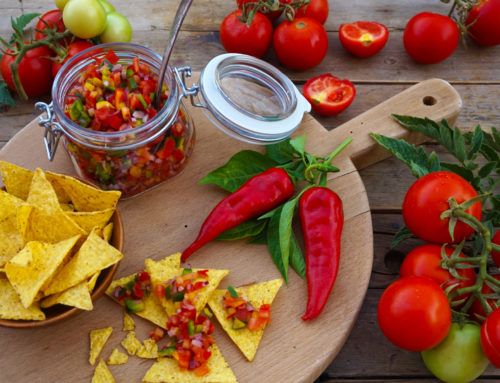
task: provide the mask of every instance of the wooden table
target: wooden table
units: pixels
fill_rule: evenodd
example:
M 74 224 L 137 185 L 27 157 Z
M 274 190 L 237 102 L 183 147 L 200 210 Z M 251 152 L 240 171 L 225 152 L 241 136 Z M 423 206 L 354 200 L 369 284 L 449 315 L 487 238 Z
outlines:
M 300 88 L 310 77 L 328 72 L 340 77 L 349 79 L 356 85 L 357 95 L 351 107 L 338 116 L 327 118 L 315 117 L 328 129 L 332 129 L 419 81 L 435 77 L 449 81 L 463 98 L 463 108 L 457 123 L 460 128 L 469 129 L 480 123 L 483 127 L 500 126 L 500 47 L 480 48 L 471 43 L 465 48 L 460 44 L 452 56 L 443 62 L 435 65 L 421 65 L 414 62 L 405 53 L 402 41 L 403 30 L 409 18 L 423 10 L 446 14 L 449 6 L 437 0 L 424 0 L 420 1 L 356 0 L 334 2 L 330 1 L 330 15 L 325 25 L 329 38 L 329 51 L 322 63 L 309 71 L 295 72 L 280 66 L 272 52 L 268 52 L 265 59 L 281 68 Z M 397 277 L 399 266 L 404 256 L 416 243 L 411 241 L 392 249 L 390 245 L 393 235 L 402 223 L 400 211 L 404 193 L 414 179 L 407 168 L 394 159 L 390 158 L 360 171 L 367 190 L 372 213 L 374 233 L 374 264 L 369 288 L 362 308 L 351 335 L 338 356 L 316 382 L 424 382 L 435 381 L 422 362 L 419 354 L 400 350 L 388 342 L 379 330 L 376 315 L 377 304 L 383 289 Z M 197 72 L 213 57 L 225 51 L 219 41 L 218 30 L 222 18 L 236 7 L 233 0 L 198 1 L 194 2 L 186 18 L 171 60 L 173 65 L 189 65 Z M 178 1 L 143 0 L 139 3 L 128 0 L 114 1 L 115 8 L 129 18 L 134 30 L 133 41 L 150 47 L 159 53 L 163 52 Z M 341 23 L 372 19 L 384 24 L 390 29 L 390 38 L 384 50 L 374 57 L 367 59 L 354 58 L 344 51 L 338 39 L 338 30 Z M 36 100 L 22 101 L 15 99 L 18 106 L 0 111 L 0 148 L 36 115 L 33 105 Z M 0 36 L 7 40 L 11 34 L 9 18 L 36 11 L 42 13 L 55 7 L 51 0 L 3 0 L 0 4 Z M 500 379 L 500 371 L 489 366 L 479 381 L 483 382 Z M 446 159 L 446 155 L 440 146 L 430 143 L 424 146 Z M 48 95 L 39 100 L 49 101 Z

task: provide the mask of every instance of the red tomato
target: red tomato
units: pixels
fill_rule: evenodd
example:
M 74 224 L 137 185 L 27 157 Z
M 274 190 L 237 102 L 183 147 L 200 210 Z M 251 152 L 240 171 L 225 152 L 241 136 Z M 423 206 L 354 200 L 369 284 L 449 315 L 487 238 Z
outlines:
M 491 254 L 494 262 L 499 268 L 500 266 L 500 252 L 498 251 L 492 251 Z M 496 232 L 497 233 L 493 236 L 492 241 L 493 243 L 500 246 L 500 230 Z
M 449 218 L 441 219 L 440 214 L 449 209 L 448 201 L 452 196 L 459 204 L 477 196 L 477 192 L 466 180 L 454 173 L 445 171 L 439 171 L 425 175 L 414 182 L 408 190 L 403 201 L 402 212 L 403 218 L 408 229 L 417 237 L 428 242 L 440 244 L 449 243 L 457 243 L 471 236 L 474 232 L 473 228 L 460 221 L 457 222 L 454 231 L 454 239 L 449 236 Z M 480 220 L 482 213 L 482 206 L 480 200 L 465 211 Z
M 341 80 L 328 73 L 309 79 L 303 87 L 303 95 L 310 103 L 313 111 L 319 114 L 327 116 L 335 115 L 343 111 L 351 104 L 354 99 L 356 92 L 354 85 L 348 80 Z
M 379 301 L 377 315 L 380 328 L 389 341 L 401 348 L 412 351 L 421 351 L 429 349 L 437 345 L 446 337 L 451 325 L 451 310 L 446 296 L 438 284 L 426 278 L 412 276 L 398 279 L 385 290 Z
M 82 51 L 86 49 L 94 46 L 94 44 L 84 40 L 78 40 L 68 45 L 67 51 L 67 55 L 62 62 L 52 61 L 52 69 L 51 67 L 53 77 L 55 77 L 59 70 L 69 59 Z
M 283 11 L 283 9 L 278 10 L 274 11 L 270 11 L 266 8 L 262 8 L 258 11 L 260 12 L 266 16 L 270 21 L 273 21 L 280 17 Z M 241 9 L 244 4 L 253 3 L 255 4 L 257 2 L 254 0 L 236 0 L 239 9 Z M 281 5 L 282 4 L 289 4 L 294 0 L 280 0 Z
M 475 6 L 470 10 L 465 23 L 468 28 L 468 32 L 471 39 L 477 44 L 481 46 L 492 46 L 500 44 L 500 0 L 481 0 L 478 5 Z
M 418 247 L 409 252 L 401 265 L 400 272 L 400 277 L 413 276 L 427 277 L 440 285 L 444 290 L 453 285 L 457 285 L 451 292 L 457 289 L 474 285 L 476 280 L 476 275 L 474 269 L 457 269 L 458 275 L 464 279 L 459 279 L 452 276 L 449 271 L 444 269 L 440 266 L 441 258 L 441 246 L 432 244 L 426 244 Z M 466 300 L 472 293 L 468 293 L 459 296 L 454 299 L 455 302 L 462 300 Z M 449 258 L 454 250 L 452 247 L 447 246 L 444 250 Z M 466 258 L 464 254 L 460 252 L 459 257 Z M 466 302 L 463 302 L 460 306 Z
M 485 355 L 492 364 L 497 367 L 500 367 L 500 309 L 496 309 L 489 315 L 483 324 L 481 328 L 481 345 Z
M 276 29 L 273 36 L 273 46 L 278 59 L 282 64 L 292 69 L 299 70 L 304 70 L 312 68 L 320 63 L 326 55 L 328 48 L 328 36 L 322 24 L 315 19 L 308 17 L 296 18 L 292 21 L 283 21 Z
M 46 23 L 52 28 L 56 27 L 58 32 L 64 32 L 66 29 L 62 17 L 62 10 L 56 9 L 47 12 L 41 16 L 35 28 L 36 32 L 35 33 L 35 40 L 39 40 L 46 37 L 46 34 L 38 31 L 44 31 L 47 27 Z
M 272 25 L 268 18 L 257 12 L 252 20 L 250 27 L 238 19 L 241 15 L 241 10 L 236 10 L 225 17 L 220 27 L 220 38 L 223 45 L 227 52 L 234 53 L 241 53 L 251 55 L 260 58 L 267 52 L 270 46 L 273 30 Z
M 18 72 L 22 86 L 28 97 L 36 97 L 48 92 L 52 84 L 51 61 L 48 57 L 52 55 L 52 50 L 45 46 L 32 49 L 27 52 L 21 61 L 18 68 Z M 4 54 L 2 58 L 0 66 L 2 77 L 12 91 L 16 91 L 10 66 L 18 56 Z M 6 52 L 12 53 L 11 49 Z
M 471 319 L 476 321 L 479 323 L 483 322 L 487 315 L 483 306 L 477 298 L 472 304 L 468 312 Z M 486 295 L 494 293 L 492 288 L 488 284 L 484 283 L 481 290 L 482 295 Z M 497 307 L 496 303 L 497 299 L 491 298 L 490 299 L 486 298 L 486 302 L 490 308 L 494 311 Z M 500 274 L 492 276 L 496 279 L 500 281 Z
M 359 21 L 354 23 L 341 25 L 339 31 L 339 37 L 342 44 L 345 49 L 352 54 L 358 57 L 369 57 L 375 55 L 385 46 L 389 36 L 389 30 L 383 25 L 375 22 Z
M 459 41 L 459 31 L 455 22 L 450 18 L 443 15 L 427 12 L 422 12 L 410 19 L 405 28 L 403 38 L 404 45 L 407 52 L 415 61 L 425 64 L 433 64 L 442 61 L 451 55 L 455 50 Z
M 320 22 L 321 24 L 325 23 L 328 17 L 329 13 L 329 9 L 328 0 L 311 0 L 307 5 L 299 8 L 295 13 L 295 17 L 310 17 L 314 18 Z

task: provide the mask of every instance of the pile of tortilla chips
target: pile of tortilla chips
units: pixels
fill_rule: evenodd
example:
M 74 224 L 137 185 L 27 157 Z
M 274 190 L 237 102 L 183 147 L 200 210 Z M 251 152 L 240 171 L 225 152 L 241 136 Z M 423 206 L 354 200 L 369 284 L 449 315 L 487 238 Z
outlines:
M 113 229 L 110 221 L 121 193 L 113 191 L 101 191 L 68 176 L 39 170 L 31 171 L 12 164 L 0 161 L 0 171 L 6 191 L 0 189 L 0 319 L 19 320 L 43 320 L 47 317 L 42 309 L 58 304 L 75 307 L 85 310 L 92 310 L 91 292 L 94 288 L 100 272 L 121 260 L 123 255 L 109 243 Z
M 197 376 L 191 371 L 180 369 L 176 360 L 166 357 L 158 357 L 156 361 L 146 373 L 142 381 L 146 383 L 158 383 L 162 382 L 177 383 L 208 383 L 212 382 L 227 383 L 237 382 L 236 377 L 229 367 L 217 345 L 213 344 L 211 348 L 212 354 L 208 362 L 210 372 L 204 376 Z M 238 346 L 250 362 L 254 357 L 263 334 L 264 330 L 252 331 L 247 329 L 237 330 L 232 330 L 226 317 L 221 298 L 226 290 L 215 290 L 223 278 L 228 274 L 229 270 L 208 269 L 207 273 L 208 285 L 200 289 L 195 303 L 196 310 L 199 314 L 208 305 L 230 337 Z M 145 269 L 151 279 L 151 291 L 155 291 L 155 286 L 163 283 L 181 275 L 184 270 L 180 265 L 181 253 L 177 253 L 158 261 L 145 259 Z M 157 297 L 154 293 L 143 295 L 144 309 L 133 313 L 165 329 L 168 317 L 176 313 L 177 307 L 172 301 Z M 282 278 L 242 287 L 235 289 L 246 298 L 256 307 L 260 307 L 263 303 L 271 304 L 283 282 Z M 136 355 L 142 357 L 138 351 L 146 346 L 146 340 L 143 346 L 140 341 L 135 338 L 134 326 L 130 324 L 131 320 L 129 315 L 125 313 L 124 322 L 124 328 L 129 330 L 127 337 L 122 341 L 122 345 L 130 355 Z M 118 286 L 124 286 L 136 280 L 136 273 L 113 281 L 105 293 L 124 307 L 124 301 L 115 299 L 114 293 Z M 154 350 L 149 353 L 150 357 L 157 357 L 157 346 L 154 342 L 150 345 Z M 195 272 L 202 269 L 191 269 Z

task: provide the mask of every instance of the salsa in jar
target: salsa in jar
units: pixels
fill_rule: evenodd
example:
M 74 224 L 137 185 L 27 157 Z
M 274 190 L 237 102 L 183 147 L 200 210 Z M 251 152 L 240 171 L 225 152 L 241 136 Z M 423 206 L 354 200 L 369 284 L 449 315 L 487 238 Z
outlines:
M 94 58 L 81 72 L 76 81 L 72 83 L 64 98 L 63 112 L 66 117 L 81 127 L 97 133 L 102 132 L 103 136 L 110 135 L 118 145 L 109 145 L 105 140 L 99 145 L 87 145 L 67 137 L 67 150 L 81 176 L 93 182 L 104 190 L 120 190 L 124 198 L 133 196 L 161 183 L 182 171 L 194 146 L 194 137 L 192 124 L 181 102 L 168 120 L 162 119 L 159 124 L 169 124 L 165 128 L 152 125 L 153 133 L 144 135 L 143 128 L 148 122 L 150 126 L 169 99 L 171 90 L 164 84 L 162 89 L 159 112 L 154 108 L 155 91 L 158 80 L 157 71 L 138 57 L 122 59 L 111 49 L 106 53 Z

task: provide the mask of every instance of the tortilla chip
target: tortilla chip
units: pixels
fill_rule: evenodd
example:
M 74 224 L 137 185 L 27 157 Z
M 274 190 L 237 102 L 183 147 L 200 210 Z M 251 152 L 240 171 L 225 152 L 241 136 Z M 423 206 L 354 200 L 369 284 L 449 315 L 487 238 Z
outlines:
M 112 222 L 111 222 L 105 226 L 102 230 L 102 235 L 103 239 L 107 241 L 109 243 L 112 237 L 114 226 Z
M 154 359 L 158 358 L 158 347 L 156 343 L 153 339 L 147 338 L 149 339 L 144 340 L 143 344 L 136 353 L 136 356 L 147 359 Z
M 258 330 L 250 330 L 246 327 L 236 330 L 232 329 L 232 320 L 227 318 L 227 314 L 222 304 L 222 299 L 226 290 L 216 290 L 211 297 L 208 303 L 210 308 L 217 318 L 223 328 L 249 361 L 253 360 L 264 331 L 264 329 Z M 239 296 L 246 297 L 251 304 L 257 309 L 264 303 L 271 304 L 275 297 L 283 282 L 282 278 L 241 287 L 235 289 Z
M 172 358 L 160 357 L 146 373 L 142 381 L 144 383 L 161 383 L 165 382 L 172 383 L 237 383 L 237 379 L 225 360 L 217 346 L 214 343 L 211 347 L 212 354 L 207 363 L 210 371 L 207 375 L 199 377 L 195 375 L 192 371 L 180 369 L 176 360 Z
M 90 278 L 93 274 L 110 266 L 121 260 L 124 256 L 119 251 L 101 238 L 96 232 L 92 231 L 87 238 L 78 251 L 57 275 L 56 274 L 48 287 L 44 291 L 45 295 L 49 295 L 63 291 L 81 282 Z
M 115 348 L 112 352 L 110 356 L 108 357 L 107 364 L 110 365 L 119 365 L 126 364 L 128 361 L 128 355 L 119 351 L 119 350 Z
M 33 176 L 33 171 L 29 170 L 7 162 L 0 161 L 0 172 L 7 192 L 23 200 L 26 200 L 28 196 L 32 178 Z
M 61 185 L 70 198 L 77 212 L 87 212 L 105 210 L 111 208 L 115 208 L 118 201 L 122 193 L 118 191 L 103 191 L 92 186 L 86 184 L 72 177 L 47 171 L 46 173 L 48 178 L 52 180 L 56 179 L 58 184 Z
M 47 308 L 56 304 L 62 304 L 67 306 L 76 307 L 80 309 L 89 311 L 93 309 L 93 305 L 91 296 L 89 290 L 87 281 L 84 281 L 60 293 L 54 294 L 49 296 L 41 301 L 39 305 L 43 308 Z
M 115 383 L 115 381 L 109 370 L 103 360 L 100 360 L 94 372 L 94 374 L 91 383 Z
M 89 364 L 94 365 L 105 344 L 110 336 L 112 332 L 112 327 L 108 327 L 106 328 L 98 329 L 90 331 L 90 349 Z
M 161 305 L 158 299 L 154 293 L 145 296 L 142 300 L 144 304 L 144 309 L 140 311 L 133 313 L 147 320 L 160 327 L 166 329 L 166 323 L 168 318 L 167 314 Z M 136 278 L 136 273 L 128 276 L 121 278 L 112 282 L 106 291 L 106 295 L 107 295 L 123 306 L 125 305 L 123 301 L 119 301 L 113 298 L 113 292 L 117 286 L 122 286 L 132 281 Z
M 61 210 L 59 203 L 58 198 L 50 182 L 46 179 L 45 175 L 41 169 L 37 168 L 33 176 L 26 202 L 32 205 L 44 210 L 48 212 L 57 210 Z
M 66 215 L 76 222 L 82 229 L 89 233 L 95 228 L 103 228 L 107 225 L 113 214 L 115 210 L 114 208 L 110 208 L 105 210 L 92 212 L 81 212 L 67 211 Z
M 0 189 L 0 267 L 2 267 L 18 252 L 23 248 L 23 239 L 17 228 L 17 208 L 23 204 L 22 200 Z
M 21 320 L 43 320 L 46 318 L 44 313 L 40 309 L 37 301 L 27 308 L 23 306 L 19 297 L 14 289 L 8 280 L 0 278 L 0 319 Z
M 125 350 L 130 354 L 128 355 L 136 355 L 137 353 L 143 346 L 140 341 L 136 338 L 136 334 L 135 331 L 129 331 L 127 334 L 126 338 L 122 340 L 121 344 Z
M 78 240 L 80 236 L 76 236 L 55 244 L 42 243 L 34 241 L 29 243 L 5 265 L 5 269 L 7 277 L 19 295 L 24 307 L 29 308 L 41 290 L 49 283 L 60 267 L 71 253 L 71 251 Z
M 173 255 L 158 262 L 148 259 L 145 260 L 146 270 L 150 276 L 152 281 L 153 287 L 177 276 L 181 275 L 183 269 L 176 266 L 172 266 L 178 254 Z M 211 294 L 217 287 L 220 282 L 229 272 L 229 270 L 208 269 L 207 278 L 201 278 L 196 280 L 208 280 L 209 284 L 206 286 L 196 291 L 196 298 L 194 304 L 198 313 L 205 307 Z M 178 302 L 177 304 L 170 300 L 164 299 L 159 299 L 160 302 L 169 316 L 170 316 L 176 313 L 178 306 Z M 205 269 L 192 269 L 193 272 Z
M 128 313 L 124 312 L 123 323 L 123 331 L 130 331 L 135 330 L 135 323 L 133 319 Z
M 90 277 L 87 283 L 88 290 L 91 294 L 94 289 L 97 282 L 98 278 L 100 274 L 100 270 Z

